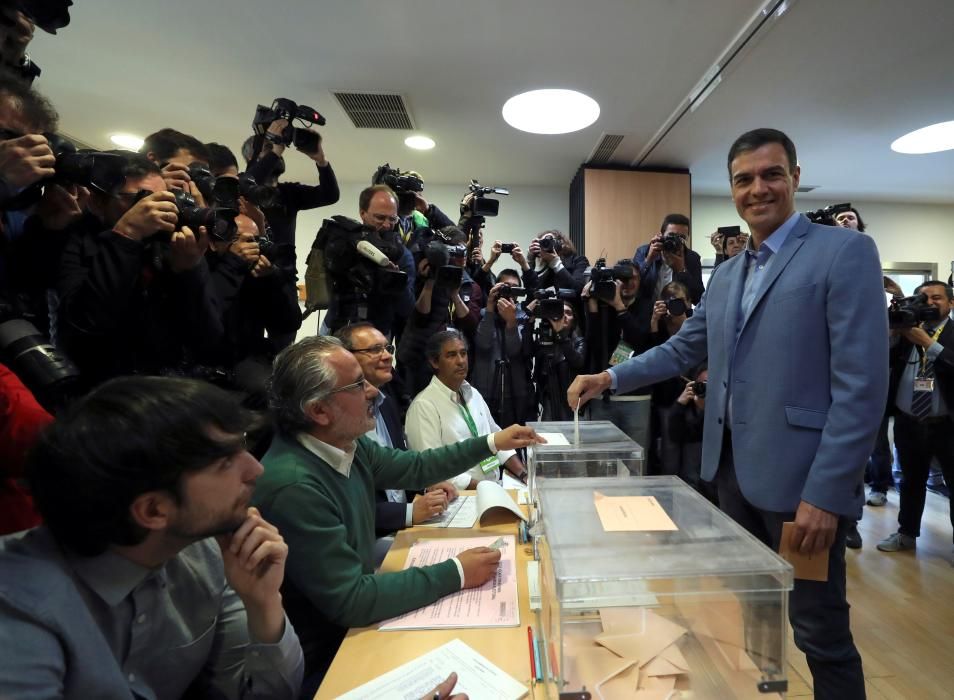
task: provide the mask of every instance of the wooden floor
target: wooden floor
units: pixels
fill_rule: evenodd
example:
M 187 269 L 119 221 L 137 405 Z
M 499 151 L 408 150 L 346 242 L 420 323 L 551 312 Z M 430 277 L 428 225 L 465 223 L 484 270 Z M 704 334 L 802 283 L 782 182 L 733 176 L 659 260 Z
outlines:
M 868 700 L 946 699 L 954 697 L 954 572 L 948 498 L 929 492 L 917 550 L 913 552 L 883 553 L 874 548 L 881 539 L 897 530 L 898 493 L 890 491 L 888 506 L 875 508 L 866 505 L 859 528 L 864 540 L 862 549 L 847 551 L 848 599 L 851 605 L 852 633 L 863 658 Z M 811 676 L 803 655 L 789 639 L 789 697 L 811 696 Z

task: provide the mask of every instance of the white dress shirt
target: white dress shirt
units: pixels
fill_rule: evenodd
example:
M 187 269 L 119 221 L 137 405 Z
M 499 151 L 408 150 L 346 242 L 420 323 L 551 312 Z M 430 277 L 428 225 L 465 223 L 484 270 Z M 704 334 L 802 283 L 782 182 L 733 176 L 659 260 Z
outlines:
M 459 394 L 440 381 L 437 377 L 433 377 L 429 385 L 415 397 L 408 411 L 405 427 L 409 449 L 419 451 L 456 443 L 474 437 L 464 417 L 460 396 L 462 395 L 475 425 L 478 436 L 498 432 L 500 428 L 491 416 L 490 410 L 482 396 L 467 381 L 463 382 Z M 479 465 L 474 465 L 469 470 L 449 480 L 459 489 L 466 489 L 472 479 L 478 481 L 498 478 L 494 473 L 486 474 Z M 496 455 L 502 465 L 516 453 L 512 450 L 500 450 Z

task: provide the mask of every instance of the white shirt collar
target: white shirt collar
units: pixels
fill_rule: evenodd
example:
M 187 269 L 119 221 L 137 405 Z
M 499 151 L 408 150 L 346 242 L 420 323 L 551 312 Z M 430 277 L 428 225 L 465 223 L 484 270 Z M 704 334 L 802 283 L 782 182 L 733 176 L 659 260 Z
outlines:
M 445 385 L 437 376 L 433 376 L 430 385 L 431 391 L 436 392 L 455 403 L 460 404 L 460 397 L 462 396 L 464 401 L 469 403 L 473 392 L 473 388 L 466 380 L 462 383 L 459 393 Z
M 347 452 L 324 442 L 307 433 L 302 432 L 297 434 L 296 439 L 304 448 L 326 462 L 337 472 L 349 479 L 351 467 L 355 454 L 354 444 Z

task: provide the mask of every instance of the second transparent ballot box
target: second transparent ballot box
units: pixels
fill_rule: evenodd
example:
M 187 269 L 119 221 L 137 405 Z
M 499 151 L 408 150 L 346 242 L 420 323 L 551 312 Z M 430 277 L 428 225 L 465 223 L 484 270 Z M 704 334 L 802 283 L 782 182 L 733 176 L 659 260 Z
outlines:
M 559 698 L 561 693 L 590 692 L 594 698 L 662 697 L 701 700 L 783 698 L 787 689 L 785 654 L 788 596 L 793 584 L 792 567 L 677 477 L 549 479 L 539 485 L 543 535 L 538 538 L 542 603 L 536 630 L 544 650 L 542 662 L 544 698 Z
M 534 445 L 528 448 L 528 465 L 531 494 L 540 482 L 552 478 L 585 477 L 622 477 L 639 476 L 643 473 L 644 449 L 610 421 L 596 421 L 579 421 L 579 441 L 577 441 L 574 421 L 554 421 L 532 422 L 526 424 L 547 438 L 548 444 Z

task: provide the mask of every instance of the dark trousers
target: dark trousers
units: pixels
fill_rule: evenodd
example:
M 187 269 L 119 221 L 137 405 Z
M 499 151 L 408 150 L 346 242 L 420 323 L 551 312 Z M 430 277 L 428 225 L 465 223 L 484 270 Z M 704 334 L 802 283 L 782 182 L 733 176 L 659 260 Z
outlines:
M 813 677 L 814 697 L 818 700 L 862 700 L 866 697 L 861 657 L 850 633 L 849 606 L 846 596 L 846 575 L 845 546 L 846 534 L 855 519 L 840 517 L 835 540 L 829 554 L 828 582 L 820 582 L 796 579 L 789 600 L 789 617 L 794 633 L 795 644 L 806 656 Z M 755 537 L 777 552 L 779 548 L 782 524 L 794 520 L 795 513 L 781 513 L 762 510 L 749 503 L 742 494 L 737 481 L 731 446 L 731 433 L 726 430 L 720 464 L 715 481 L 717 488 L 720 508 Z
M 899 532 L 917 538 L 920 533 L 920 525 L 926 498 L 926 487 L 932 458 L 936 457 L 948 486 L 954 483 L 954 421 L 950 418 L 934 419 L 923 422 L 899 412 L 895 419 L 895 441 L 902 473 L 900 488 Z M 950 518 L 954 529 L 954 509 L 951 509 Z
M 888 436 L 888 427 L 889 417 L 885 415 L 880 426 L 873 451 L 869 458 L 866 470 L 865 479 L 873 491 L 885 493 L 894 485 L 892 470 L 893 457 Z

